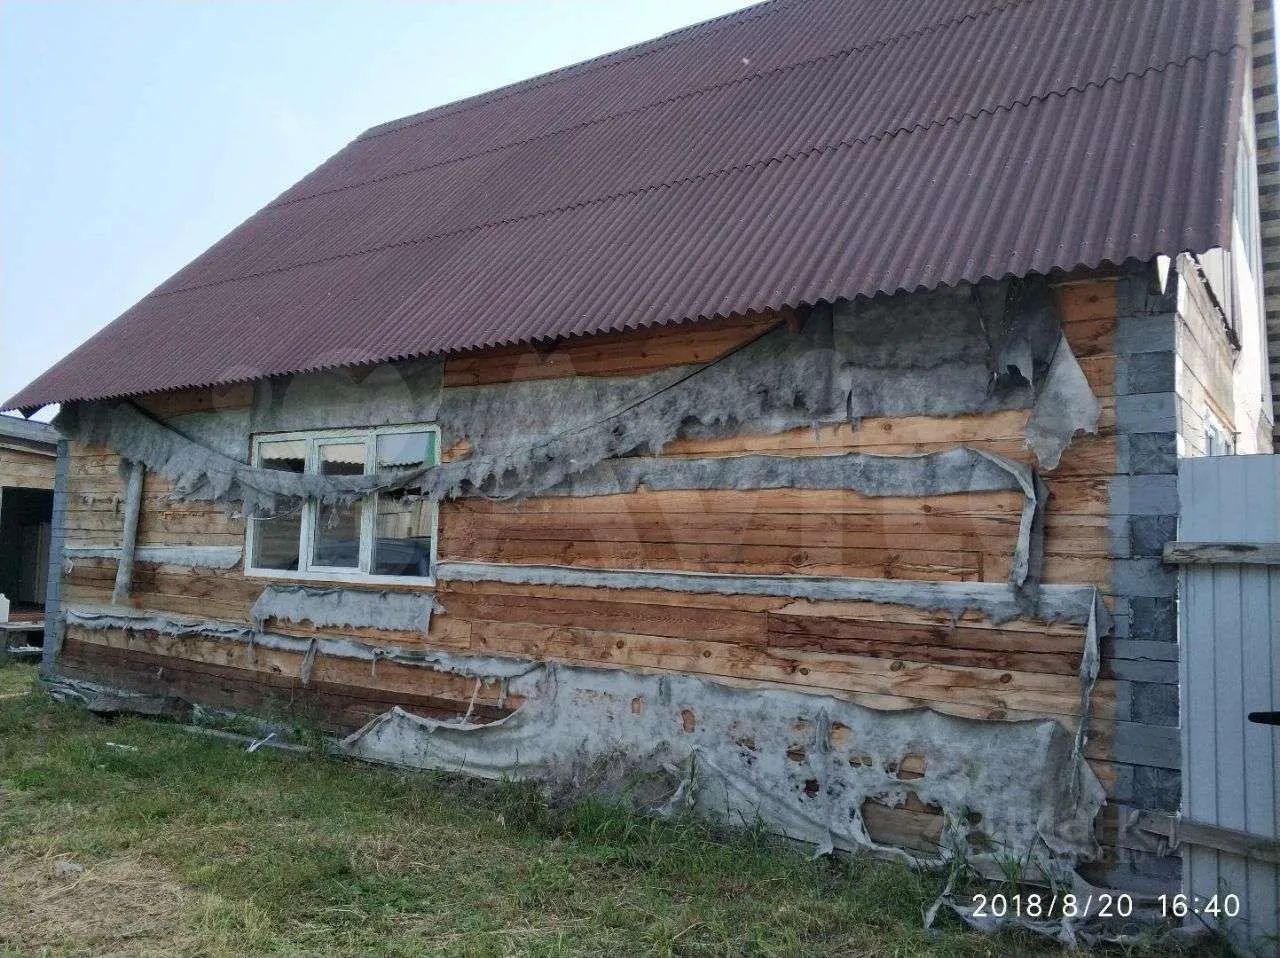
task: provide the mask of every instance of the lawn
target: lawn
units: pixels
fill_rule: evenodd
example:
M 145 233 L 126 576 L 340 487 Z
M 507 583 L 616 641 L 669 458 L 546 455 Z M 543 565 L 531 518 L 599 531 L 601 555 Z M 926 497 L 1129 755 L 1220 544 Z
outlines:
M 554 809 L 528 789 L 366 767 L 332 759 L 245 748 L 155 722 L 128 720 L 105 723 L 32 689 L 32 666 L 0 667 L 0 952 L 64 954 L 707 955 L 793 955 L 960 956 L 1060 953 L 1030 937 L 983 938 L 948 919 L 939 933 L 921 930 L 921 911 L 938 889 L 937 878 L 872 860 L 815 861 L 753 832 L 720 833 L 693 822 L 658 822 L 594 803 Z M 1129 954 L 1169 954 L 1168 945 L 1151 944 Z

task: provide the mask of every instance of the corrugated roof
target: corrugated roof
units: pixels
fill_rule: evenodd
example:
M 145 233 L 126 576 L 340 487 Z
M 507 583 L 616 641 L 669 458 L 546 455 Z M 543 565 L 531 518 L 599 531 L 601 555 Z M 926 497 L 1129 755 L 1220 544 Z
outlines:
M 788 306 L 1212 248 L 1228 236 L 1231 178 L 1247 52 L 1247 22 L 1236 0 L 774 0 L 586 63 L 373 128 L 263 209 L 8 402 L 7 408 L 116 396 Z

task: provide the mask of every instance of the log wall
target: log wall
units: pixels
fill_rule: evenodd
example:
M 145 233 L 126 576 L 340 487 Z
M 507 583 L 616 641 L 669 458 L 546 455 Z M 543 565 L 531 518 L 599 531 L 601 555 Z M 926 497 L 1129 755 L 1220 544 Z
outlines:
M 48 453 L 38 452 L 6 445 L 0 442 L 0 487 L 13 487 L 52 490 L 54 483 L 55 459 L 52 450 Z
M 959 618 L 895 605 L 587 588 L 448 582 L 436 589 L 446 611 L 433 617 L 429 635 L 355 629 L 341 631 L 373 643 L 526 656 L 602 666 L 700 674 L 730 683 L 803 688 L 886 709 L 928 707 L 952 714 L 999 721 L 1049 717 L 1074 730 L 1079 720 L 1083 627 L 1018 620 L 996 625 L 973 613 Z M 548 497 L 507 504 L 470 498 L 441 504 L 439 558 L 633 569 L 808 574 L 966 582 L 1006 582 L 1022 504 L 1021 494 L 1002 492 L 874 499 L 847 491 L 641 491 L 588 498 Z M 471 707 L 492 718 L 517 705 L 465 679 L 421 669 L 319 658 L 306 686 L 299 679 L 302 657 L 199 639 L 70 628 L 57 666 L 65 674 L 252 711 L 301 710 L 331 729 L 349 731 L 394 704 L 428 715 L 458 714 Z M 1117 279 L 1090 276 L 1054 286 L 1063 328 L 1103 408 L 1099 435 L 1079 437 L 1045 478 L 1048 484 L 1044 576 L 1046 582 L 1097 585 L 1111 607 L 1129 607 L 1116 582 L 1113 485 L 1118 473 L 1116 397 Z M 716 357 L 787 317 L 768 315 L 595 337 L 544 349 L 509 348 L 449 360 L 445 385 L 465 385 L 570 375 L 628 375 Z M 1028 410 L 953 417 L 902 417 L 781 433 L 672 443 L 665 456 L 726 456 L 764 452 L 801 456 L 850 452 L 901 454 L 944 450 L 962 443 L 1031 463 L 1022 438 Z M 139 608 L 244 622 L 267 580 L 247 578 L 240 569 L 220 571 L 139 562 L 130 603 Z M 1136 645 L 1108 638 L 1086 755 L 1114 799 L 1131 801 L 1134 755 L 1126 753 Z M 68 545 L 118 545 L 123 488 L 116 456 L 104 448 L 72 446 L 65 530 Z M 171 502 L 163 479 L 146 476 L 138 545 L 243 545 L 244 522 L 213 505 Z M 114 559 L 77 559 L 63 583 L 65 605 L 108 602 L 115 573 Z M 143 403 L 158 416 L 250 404 L 248 386 L 165 394 Z M 867 816 L 882 836 L 917 845 L 937 832 L 937 814 L 907 806 Z M 1110 868 L 1125 858 L 1126 839 L 1111 811 L 1099 823 Z M 273 630 L 308 636 L 312 628 L 272 621 Z

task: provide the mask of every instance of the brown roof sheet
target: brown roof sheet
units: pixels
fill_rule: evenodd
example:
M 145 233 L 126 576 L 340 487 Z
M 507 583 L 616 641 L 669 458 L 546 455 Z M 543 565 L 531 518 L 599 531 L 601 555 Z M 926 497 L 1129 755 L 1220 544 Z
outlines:
M 1247 56 L 1247 19 L 1235 0 L 775 0 L 592 61 L 371 129 L 217 244 L 9 401 L 6 408 L 139 393 L 750 311 L 1212 248 L 1228 235 L 1233 158 Z

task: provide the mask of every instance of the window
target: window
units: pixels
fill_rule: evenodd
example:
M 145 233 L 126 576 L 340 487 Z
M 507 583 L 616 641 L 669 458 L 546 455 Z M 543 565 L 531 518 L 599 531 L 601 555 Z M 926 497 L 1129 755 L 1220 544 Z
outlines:
M 1229 431 L 1221 419 L 1206 407 L 1204 416 L 1205 430 L 1205 454 L 1209 456 L 1222 456 L 1235 454 L 1233 434 Z
M 421 497 L 421 489 L 409 488 L 379 492 L 353 504 L 322 504 L 313 499 L 271 515 L 249 517 L 246 534 L 247 573 L 302 578 L 430 581 L 434 565 L 436 514 L 435 504 Z M 419 425 L 372 429 L 260 435 L 253 439 L 253 463 L 259 468 L 334 477 L 410 470 L 438 463 L 438 429 Z

